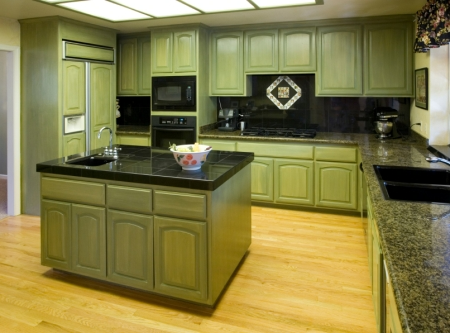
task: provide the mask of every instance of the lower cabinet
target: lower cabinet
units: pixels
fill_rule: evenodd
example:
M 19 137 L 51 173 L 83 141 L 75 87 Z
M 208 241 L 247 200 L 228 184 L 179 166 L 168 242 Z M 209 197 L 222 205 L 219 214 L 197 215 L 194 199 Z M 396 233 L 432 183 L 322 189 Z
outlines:
M 314 162 L 312 161 L 293 160 L 285 159 L 274 159 L 274 166 L 275 202 L 283 203 L 307 205 L 314 205 L 314 193 L 313 182 Z
M 401 333 L 403 332 L 399 318 L 398 312 L 397 308 L 394 294 L 391 282 L 390 281 L 389 276 L 386 272 L 386 313 L 385 318 L 386 326 L 385 333 Z
M 120 134 L 116 132 L 116 143 L 119 144 L 124 145 L 145 146 L 150 146 L 151 144 L 151 140 L 149 135 L 130 135 Z
M 273 168 L 274 166 L 272 158 L 259 157 L 255 157 L 251 165 L 251 196 L 252 200 L 268 201 L 272 202 L 274 198 L 273 181 Z
M 154 221 L 154 226 L 155 290 L 171 296 L 178 297 L 194 301 L 206 300 L 207 296 L 207 242 L 206 223 L 188 220 L 155 216 Z
M 108 210 L 107 235 L 108 259 L 108 280 L 132 287 L 149 290 L 153 290 L 153 218 L 152 216 L 112 210 Z

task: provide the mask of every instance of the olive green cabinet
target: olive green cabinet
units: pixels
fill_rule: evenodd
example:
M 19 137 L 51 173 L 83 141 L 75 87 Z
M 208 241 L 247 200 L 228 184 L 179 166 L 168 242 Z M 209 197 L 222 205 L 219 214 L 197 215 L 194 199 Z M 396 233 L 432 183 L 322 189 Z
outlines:
M 124 134 L 120 134 L 116 131 L 116 143 L 118 144 L 125 145 L 146 146 L 150 146 L 151 144 L 151 140 L 149 135 L 142 135 L 128 134 L 130 135 Z
M 85 114 L 86 112 L 86 66 L 84 62 L 70 61 L 62 61 L 63 89 L 63 116 Z
M 274 29 L 270 30 L 258 30 L 245 32 L 245 44 L 244 48 L 245 68 L 245 73 L 263 73 L 278 72 L 278 30 Z
M 236 149 L 236 142 L 232 141 L 222 140 L 213 140 L 201 139 L 199 140 L 201 144 L 211 146 L 213 150 L 233 151 L 237 150 Z
M 119 37 L 118 42 L 117 73 L 117 95 L 136 95 L 151 96 L 151 42 L 149 36 L 134 36 L 132 35 L 127 37 L 123 36 Z
M 108 265 L 108 280 L 125 285 L 142 289 L 149 290 L 153 290 L 153 216 L 113 210 L 108 210 L 107 229 Z
M 349 96 L 355 96 L 362 95 L 363 91 L 362 76 L 362 25 L 345 25 L 341 26 L 318 27 L 318 43 L 317 47 L 318 57 L 318 66 L 316 78 L 316 95 Z
M 394 293 L 390 279 L 388 274 L 386 272 L 386 307 L 385 326 L 386 324 L 385 333 L 401 333 L 403 332 L 399 316 L 395 299 Z
M 413 21 L 409 22 L 368 24 L 364 25 L 364 94 L 372 96 L 392 96 L 399 97 L 404 96 L 408 97 L 413 96 L 413 51 Z
M 85 133 L 73 133 L 75 134 L 71 134 L 65 135 L 63 137 L 63 154 L 64 156 L 68 156 L 83 153 L 86 149 L 86 137 Z
M 251 88 L 250 79 L 245 76 L 244 71 L 244 35 L 243 31 L 231 31 L 229 32 L 220 32 L 212 33 L 210 43 L 210 52 L 211 56 L 210 63 L 210 95 L 215 96 L 248 96 L 251 92 Z
M 155 290 L 168 295 L 196 301 L 206 300 L 207 296 L 207 230 L 205 222 L 155 216 L 154 227 Z
M 174 31 L 156 31 L 152 32 L 151 43 L 152 63 L 151 61 L 152 75 L 155 76 L 160 76 L 169 75 L 173 73 L 186 74 L 195 74 L 197 70 L 197 30 Z
M 273 202 L 274 198 L 274 190 L 273 186 L 274 168 L 274 161 L 272 158 L 260 157 L 255 157 L 251 165 L 251 196 L 252 200 L 267 201 Z
M 297 27 L 299 28 L 280 29 L 279 34 L 279 71 L 284 73 L 307 72 L 315 72 L 316 68 L 316 27 Z

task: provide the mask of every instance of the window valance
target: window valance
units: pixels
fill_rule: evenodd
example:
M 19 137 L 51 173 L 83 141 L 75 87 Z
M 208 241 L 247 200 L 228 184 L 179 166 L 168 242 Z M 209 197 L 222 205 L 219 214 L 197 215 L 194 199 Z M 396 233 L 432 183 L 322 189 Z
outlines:
M 427 1 L 424 7 L 416 13 L 416 19 L 417 25 L 415 47 L 414 45 L 415 52 L 426 52 L 430 49 L 439 47 L 442 45 L 450 43 L 450 4 L 449 0 L 427 0 Z

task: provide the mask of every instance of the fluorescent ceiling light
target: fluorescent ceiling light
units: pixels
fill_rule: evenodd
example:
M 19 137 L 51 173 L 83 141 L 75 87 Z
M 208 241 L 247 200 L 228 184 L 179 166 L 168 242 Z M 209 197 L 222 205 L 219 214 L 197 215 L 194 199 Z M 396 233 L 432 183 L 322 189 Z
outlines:
M 102 0 L 92 0 L 90 1 L 85 1 L 71 2 L 59 3 L 58 6 L 61 6 L 90 15 L 113 21 L 139 20 L 140 19 L 150 19 L 151 17 L 138 12 L 108 1 Z
M 183 15 L 187 15 L 200 14 L 200 12 L 186 5 L 175 0 L 163 0 L 159 1 L 149 0 L 113 0 L 114 2 L 122 5 L 153 16 L 158 17 L 178 16 Z
M 228 11 L 234 11 L 250 9 L 256 9 L 253 5 L 246 0 L 224 0 L 220 1 L 204 0 L 183 0 L 183 2 L 192 6 L 206 13 Z
M 316 4 L 316 0 L 252 0 L 258 7 L 263 8 L 279 7 L 288 6 L 296 6 L 305 5 Z

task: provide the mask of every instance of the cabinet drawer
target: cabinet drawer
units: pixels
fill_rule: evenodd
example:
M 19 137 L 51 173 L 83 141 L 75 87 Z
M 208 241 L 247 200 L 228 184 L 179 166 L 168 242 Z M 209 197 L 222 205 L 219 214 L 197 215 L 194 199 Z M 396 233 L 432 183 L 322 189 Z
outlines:
M 349 162 L 357 162 L 357 148 L 353 148 L 351 147 L 347 148 L 341 147 L 316 147 L 316 160 L 325 161 Z
M 108 185 L 107 190 L 107 203 L 108 207 L 117 210 L 148 214 L 152 213 L 152 190 L 150 189 L 139 188 L 119 186 L 112 185 Z
M 252 152 L 257 156 L 282 157 L 290 158 L 313 159 L 313 146 L 308 145 L 294 144 L 284 144 L 266 143 L 262 144 L 260 143 L 238 142 L 237 145 L 237 151 Z
M 59 179 L 46 177 L 42 177 L 41 188 L 42 197 L 46 199 L 55 199 L 57 200 L 75 203 L 83 203 L 91 205 L 105 205 L 105 184 Z
M 180 217 L 196 220 L 206 220 L 206 195 L 198 194 L 175 192 L 156 190 L 154 194 L 154 215 L 162 215 Z

